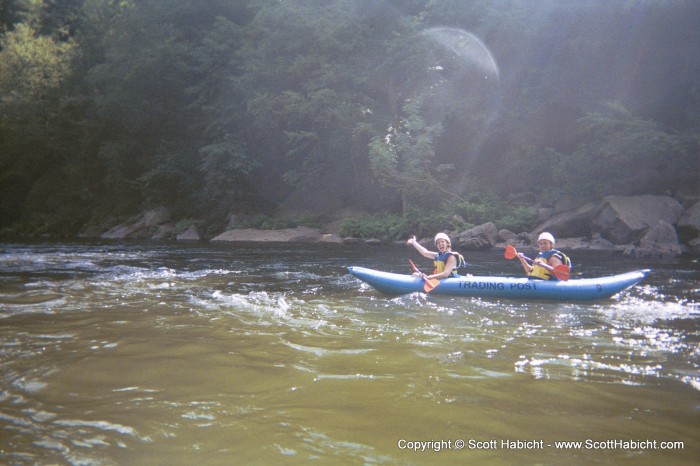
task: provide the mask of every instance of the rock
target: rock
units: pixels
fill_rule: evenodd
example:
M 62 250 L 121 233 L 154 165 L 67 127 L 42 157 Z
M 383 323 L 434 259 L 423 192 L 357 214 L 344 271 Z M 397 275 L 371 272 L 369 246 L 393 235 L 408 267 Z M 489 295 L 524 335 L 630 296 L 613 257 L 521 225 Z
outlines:
M 586 236 L 590 234 L 590 226 L 597 208 L 594 204 L 588 203 L 576 209 L 556 214 L 537 226 L 531 234 L 539 234 L 540 232 L 547 231 L 553 234 L 557 238 Z
M 640 257 L 651 257 L 660 256 L 664 257 L 680 255 L 682 251 L 675 228 L 670 224 L 660 219 L 655 226 L 650 227 L 640 240 L 639 246 L 635 251 L 635 256 Z
M 592 249 L 601 250 L 606 250 L 615 249 L 615 245 L 610 241 L 609 241 L 604 238 L 599 234 L 594 234 L 591 240 L 590 239 L 589 245 Z
M 688 246 L 691 253 L 695 255 L 700 255 L 700 237 L 698 237 L 688 242 Z
M 243 229 L 236 229 L 227 231 L 211 239 L 212 242 L 229 241 L 254 242 L 315 242 L 320 240 L 323 236 L 318 229 L 306 227 L 298 227 L 289 229 L 271 230 Z
M 555 216 L 556 210 L 552 207 L 540 207 L 536 209 L 537 217 L 538 221 L 544 221 L 551 218 L 554 214 Z
M 681 238 L 689 241 L 699 236 L 700 234 L 700 202 L 697 202 L 683 213 L 678 222 L 678 232 Z
M 559 212 L 570 211 L 576 210 L 581 207 L 581 203 L 577 197 L 571 194 L 567 194 L 559 197 L 555 202 L 554 209 Z
M 172 223 L 166 223 L 165 224 L 161 224 L 154 227 L 156 229 L 152 233 L 148 234 L 151 230 L 150 227 L 148 231 L 144 231 L 144 236 L 154 240 L 160 240 L 170 238 L 172 238 L 174 233 L 175 227 Z
M 330 243 L 344 243 L 343 238 L 342 238 L 336 234 L 324 234 L 319 238 L 318 242 Z
M 456 214 L 452 216 L 452 221 L 456 224 L 465 224 L 466 222 L 466 221 L 461 215 L 457 214 Z
M 513 242 L 517 241 L 518 235 L 515 233 L 509 230 L 505 229 L 502 229 L 498 231 L 498 237 L 500 241 L 501 242 L 506 243 Z
M 170 218 L 170 213 L 168 209 L 164 207 L 159 207 L 146 212 L 133 223 L 126 222 L 116 226 L 101 235 L 102 238 L 111 239 L 140 238 L 152 237 L 151 229 L 167 222 Z
M 641 195 L 628 197 L 620 196 L 608 196 L 594 214 L 592 224 L 592 231 L 617 244 L 625 244 L 634 243 L 639 240 L 649 227 L 655 225 L 657 221 L 662 220 L 669 224 L 675 224 L 681 215 L 683 210 L 679 202 L 668 196 Z
M 483 250 L 490 249 L 498 243 L 499 239 L 499 234 L 496 225 L 492 222 L 488 222 L 458 234 L 455 238 L 460 249 L 467 250 Z
M 592 239 L 589 239 L 585 237 L 567 238 L 557 239 L 556 248 L 564 250 L 581 250 L 604 251 L 608 251 L 616 249 L 614 244 L 598 235 L 594 235 Z
M 197 241 L 201 240 L 201 236 L 196 226 L 191 224 L 190 227 L 182 233 L 178 234 L 176 237 L 177 240 L 182 241 Z
M 231 230 L 235 228 L 239 222 L 239 216 L 233 212 L 229 212 L 226 217 L 227 222 L 226 231 Z
M 99 238 L 103 234 L 104 230 L 98 226 L 93 225 L 84 227 L 77 235 L 80 238 Z

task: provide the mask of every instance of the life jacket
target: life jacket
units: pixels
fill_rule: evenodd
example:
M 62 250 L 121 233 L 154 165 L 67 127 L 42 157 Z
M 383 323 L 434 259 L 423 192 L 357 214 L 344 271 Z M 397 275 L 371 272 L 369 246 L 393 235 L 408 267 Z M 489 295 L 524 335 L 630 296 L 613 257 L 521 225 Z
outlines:
M 456 259 L 456 264 L 452 271 L 450 275 L 451 277 L 458 276 L 457 269 L 461 267 L 466 267 L 467 263 L 464 258 L 460 253 L 449 250 L 441 254 L 439 252 L 435 255 L 434 264 L 435 268 L 433 274 L 440 273 L 444 271 L 449 256 L 454 255 Z
M 555 248 L 547 251 L 541 252 L 537 255 L 532 265 L 533 269 L 528 275 L 532 278 L 547 280 L 556 279 L 551 273 L 550 271 L 540 265 L 543 263 L 548 264 L 549 259 L 552 257 L 556 257 L 565 265 L 571 268 L 571 260 L 563 253 Z

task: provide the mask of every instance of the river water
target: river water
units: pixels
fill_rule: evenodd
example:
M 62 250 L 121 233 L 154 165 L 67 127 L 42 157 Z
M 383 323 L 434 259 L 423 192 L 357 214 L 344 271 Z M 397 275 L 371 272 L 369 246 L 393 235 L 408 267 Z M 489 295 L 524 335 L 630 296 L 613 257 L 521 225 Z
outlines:
M 431 265 L 406 246 L 377 247 L 344 245 L 120 243 L 0 244 L 0 464 L 208 464 L 592 464 L 697 464 L 700 455 L 700 274 L 697 260 L 639 261 L 583 252 L 573 253 L 573 279 L 652 267 L 653 274 L 641 284 L 606 301 L 590 303 L 555 303 L 427 296 L 421 293 L 400 297 L 384 297 L 346 273 L 349 264 L 409 274 L 408 258 L 427 269 Z M 466 254 L 475 275 L 519 275 L 520 266 L 496 251 Z

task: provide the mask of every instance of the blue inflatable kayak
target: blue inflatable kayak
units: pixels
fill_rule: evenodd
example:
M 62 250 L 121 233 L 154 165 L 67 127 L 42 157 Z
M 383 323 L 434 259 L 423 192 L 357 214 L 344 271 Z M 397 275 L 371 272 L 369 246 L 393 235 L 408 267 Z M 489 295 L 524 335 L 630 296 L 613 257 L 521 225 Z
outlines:
M 522 278 L 487 276 L 462 276 L 440 280 L 440 284 L 433 289 L 429 294 L 475 297 L 488 297 L 522 299 L 539 299 L 573 301 L 606 299 L 642 281 L 652 271 L 646 269 L 612 276 L 596 278 L 573 279 L 566 281 L 551 281 Z M 415 292 L 423 292 L 424 282 L 421 278 L 412 276 L 379 271 L 361 267 L 348 267 L 349 273 L 383 293 L 393 295 L 400 295 Z

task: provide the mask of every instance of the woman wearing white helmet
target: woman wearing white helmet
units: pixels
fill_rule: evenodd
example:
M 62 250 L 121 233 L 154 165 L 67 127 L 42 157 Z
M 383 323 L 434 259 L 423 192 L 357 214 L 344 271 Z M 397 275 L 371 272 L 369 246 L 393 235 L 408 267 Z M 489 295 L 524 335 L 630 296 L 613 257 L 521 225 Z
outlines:
M 428 279 L 440 279 L 452 276 L 457 276 L 457 268 L 466 266 L 466 262 L 461 254 L 451 250 L 451 242 L 449 236 L 444 233 L 439 233 L 435 236 L 434 243 L 439 252 L 430 251 L 417 242 L 415 236 L 408 239 L 407 244 L 412 244 L 421 255 L 434 261 L 435 269 L 431 275 L 424 276 Z
M 537 244 L 539 252 L 532 264 L 528 263 L 522 254 L 518 254 L 518 258 L 529 277 L 539 279 L 550 280 L 553 276 L 550 269 L 545 268 L 540 264 L 547 264 L 553 268 L 561 265 L 565 265 L 571 268 L 571 261 L 564 253 L 554 248 L 555 243 L 555 239 L 551 233 L 544 232 L 539 235 Z

